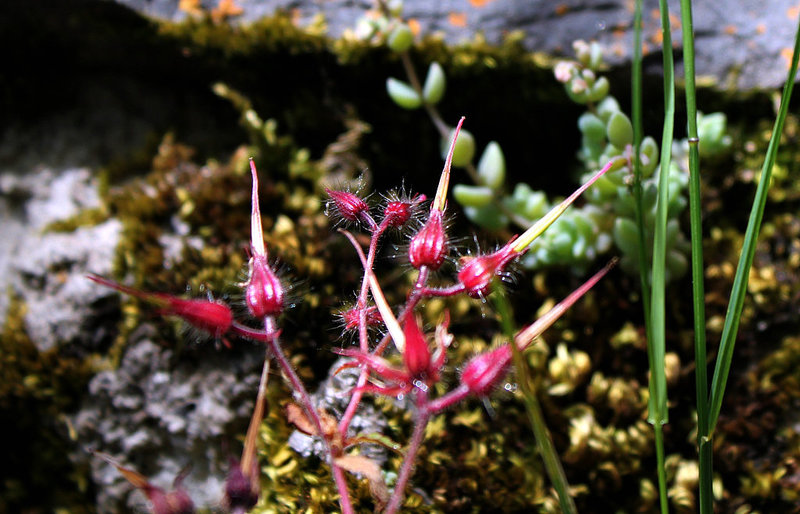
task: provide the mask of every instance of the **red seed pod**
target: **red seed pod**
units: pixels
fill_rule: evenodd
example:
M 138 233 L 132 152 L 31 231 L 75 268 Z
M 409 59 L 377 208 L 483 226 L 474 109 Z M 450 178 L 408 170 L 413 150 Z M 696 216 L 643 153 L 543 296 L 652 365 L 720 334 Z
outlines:
M 495 276 L 503 273 L 505 266 L 520 254 L 509 243 L 495 252 L 490 254 L 474 257 L 466 258 L 457 275 L 458 280 L 464 287 L 468 295 L 474 298 L 481 298 L 486 296 L 490 291 L 491 285 Z
M 434 270 L 438 269 L 442 264 L 446 256 L 448 247 L 447 238 L 443 227 L 442 212 L 438 210 L 432 210 L 427 221 L 412 239 L 409 248 L 409 258 L 411 265 L 418 269 L 424 265 Z
M 233 322 L 233 315 L 231 309 L 225 304 L 216 301 L 193 299 L 183 299 L 163 293 L 151 293 L 124 286 L 108 279 L 91 274 L 86 277 L 97 283 L 129 295 L 134 296 L 153 303 L 159 307 L 159 311 L 162 315 L 177 316 L 193 326 L 209 333 L 216 337 L 220 337 L 229 331 Z
M 363 214 L 368 212 L 369 208 L 365 201 L 356 195 L 352 193 L 344 191 L 338 191 L 325 189 L 330 198 L 332 204 L 339 215 L 346 220 L 356 222 L 360 220 Z
M 172 315 L 180 317 L 190 324 L 219 338 L 230 330 L 233 320 L 233 315 L 230 307 L 225 304 L 214 301 L 202 300 L 186 300 L 178 298 L 168 298 L 169 306 L 161 311 L 164 315 Z
M 249 311 L 254 317 L 261 318 L 269 316 L 279 315 L 284 309 L 284 290 L 280 281 L 270 267 L 267 261 L 266 255 L 254 255 L 250 260 L 250 275 L 245 287 L 245 298 Z
M 480 396 L 487 396 L 495 389 L 504 378 L 508 371 L 512 355 L 511 349 L 509 345 L 505 344 L 491 351 L 473 357 L 465 366 L 461 375 L 461 383 L 467 387 L 471 393 Z
M 406 318 L 404 323 L 405 347 L 403 354 L 404 364 L 409 376 L 416 379 L 434 378 L 430 376 L 436 373 L 431 364 L 431 353 L 427 341 L 418 324 L 416 319 L 413 315 L 409 314 Z

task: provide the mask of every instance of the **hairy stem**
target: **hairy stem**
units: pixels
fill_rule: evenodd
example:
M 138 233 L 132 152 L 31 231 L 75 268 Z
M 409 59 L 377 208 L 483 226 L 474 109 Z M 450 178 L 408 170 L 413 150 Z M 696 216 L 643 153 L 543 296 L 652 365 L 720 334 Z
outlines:
M 418 389 L 416 395 L 417 411 L 414 429 L 410 443 L 405 455 L 395 487 L 386 510 L 386 514 L 394 514 L 400 509 L 406 487 L 413 471 L 414 462 L 423 441 L 427 425 L 431 417 L 431 413 L 428 407 L 428 399 L 427 392 L 422 390 Z
M 271 352 L 296 395 L 300 397 L 300 403 L 324 444 L 328 459 L 340 498 L 340 504 L 343 514 L 350 514 L 354 513 L 343 471 L 335 462 L 330 443 L 324 434 L 321 420 L 308 392 L 283 351 L 280 345 L 279 339 L 276 337 L 269 340 L 268 345 Z M 267 316 L 264 321 L 266 333 L 274 333 L 277 327 L 274 316 Z

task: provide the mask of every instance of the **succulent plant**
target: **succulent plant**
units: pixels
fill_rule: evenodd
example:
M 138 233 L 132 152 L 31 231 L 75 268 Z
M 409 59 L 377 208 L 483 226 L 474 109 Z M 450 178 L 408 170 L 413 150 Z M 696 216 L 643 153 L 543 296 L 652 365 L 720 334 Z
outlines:
M 584 169 L 579 178 L 584 181 L 599 168 L 611 162 L 610 168 L 585 195 L 587 203 L 580 207 L 572 207 L 554 223 L 554 228 L 532 243 L 521 263 L 530 268 L 560 265 L 581 273 L 599 256 L 615 247 L 621 255 L 621 267 L 632 274 L 639 270 L 638 235 L 632 186 L 634 182 L 634 165 L 638 162 L 641 172 L 646 246 L 652 248 L 653 229 L 659 168 L 659 146 L 651 136 L 644 137 L 636 156 L 633 147 L 633 127 L 630 119 L 621 109 L 618 101 L 610 94 L 609 81 L 598 74 L 603 70 L 603 49 L 599 44 L 576 41 L 573 46 L 577 60 L 559 62 L 554 69 L 556 78 L 564 84 L 567 95 L 574 101 L 587 106 L 587 110 L 577 119 L 582 141 L 577 155 Z M 485 149 L 477 166 L 477 185 L 456 184 L 452 195 L 463 206 L 466 217 L 488 230 L 500 230 L 511 222 L 526 226 L 549 209 L 552 203 L 544 192 L 534 190 L 524 183 L 516 184 L 508 195 L 505 191 L 505 161 L 499 144 L 493 141 Z M 687 205 L 686 190 L 688 183 L 688 142 L 684 139 L 673 144 L 674 161 L 669 170 L 669 217 L 667 239 L 667 281 L 682 276 L 688 268 L 689 243 L 680 228 L 679 217 Z M 722 112 L 699 117 L 698 129 L 702 154 L 710 158 L 722 155 L 730 148 L 731 138 L 726 133 L 726 118 Z

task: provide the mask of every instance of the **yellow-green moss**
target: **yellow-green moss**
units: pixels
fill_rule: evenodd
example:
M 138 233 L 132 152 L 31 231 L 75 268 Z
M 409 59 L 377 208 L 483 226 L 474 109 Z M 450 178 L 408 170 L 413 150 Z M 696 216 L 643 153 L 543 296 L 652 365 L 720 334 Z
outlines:
M 77 513 L 88 512 L 88 470 L 76 468 L 67 458 L 72 446 L 68 439 L 69 423 L 65 415 L 77 408 L 93 369 L 91 361 L 65 355 L 56 349 L 42 353 L 32 343 L 24 328 L 25 304 L 13 297 L 0 334 L 0 423 L 4 428 L 4 439 L 7 447 L 14 449 L 5 452 L 0 479 L 0 512 L 22 512 L 28 509 L 45 509 L 49 511 L 64 509 Z

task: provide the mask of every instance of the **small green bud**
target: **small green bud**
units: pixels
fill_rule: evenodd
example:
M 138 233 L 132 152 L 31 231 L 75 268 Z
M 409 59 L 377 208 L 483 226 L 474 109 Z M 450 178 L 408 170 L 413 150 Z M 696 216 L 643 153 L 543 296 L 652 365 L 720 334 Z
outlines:
M 418 93 L 408 84 L 395 78 L 388 78 L 386 83 L 387 91 L 391 99 L 399 106 L 405 109 L 416 109 L 422 105 L 422 99 Z
M 625 254 L 634 258 L 638 255 L 639 238 L 637 225 L 633 220 L 628 218 L 618 217 L 614 223 L 613 234 L 615 243 L 620 250 Z
M 579 62 L 585 66 L 589 64 L 591 57 L 591 49 L 589 43 L 583 40 L 575 40 L 572 45 L 577 58 Z
M 583 69 L 581 72 L 581 76 L 589 87 L 590 87 L 595 83 L 596 77 L 595 73 L 590 69 Z
M 462 129 L 461 130 L 455 144 L 452 161 L 452 165 L 458 167 L 463 167 L 472 162 L 475 151 L 475 142 L 474 137 L 468 130 Z M 442 140 L 441 146 L 442 158 L 446 159 L 450 144 L 455 131 L 451 130 L 448 138 Z
M 399 53 L 405 52 L 413 45 L 414 36 L 410 28 L 404 23 L 400 23 L 393 28 L 387 39 L 387 44 L 392 51 Z
M 604 141 L 606 134 L 606 127 L 602 120 L 594 114 L 590 112 L 586 112 L 579 117 L 578 122 L 578 127 L 583 135 L 593 141 Z
M 501 188 L 504 182 L 506 169 L 504 156 L 499 144 L 492 140 L 486 147 L 477 165 L 477 172 L 485 185 L 494 190 Z
M 597 114 L 603 121 L 607 123 L 612 114 L 620 111 L 620 107 L 616 99 L 612 96 L 608 96 L 600 102 L 597 107 Z
M 727 121 L 724 113 L 718 112 L 705 115 L 700 114 L 698 117 L 698 124 L 699 150 L 702 155 L 709 157 L 719 155 L 729 150 L 731 143 L 731 137 L 726 134 L 727 128 Z
M 606 126 L 608 139 L 611 144 L 618 148 L 623 148 L 633 142 L 633 128 L 630 120 L 622 111 L 618 111 L 611 114 Z
M 439 63 L 434 61 L 429 67 L 423 89 L 423 97 L 426 103 L 433 105 L 439 102 L 442 98 L 444 94 L 446 86 L 446 80 L 445 75 L 441 66 Z
M 610 90 L 610 85 L 608 80 L 604 77 L 600 77 L 590 88 L 588 92 L 588 97 L 589 101 L 594 102 L 598 102 L 604 99 L 608 94 Z
M 592 42 L 590 46 L 590 55 L 588 65 L 591 69 L 597 70 L 599 68 L 603 65 L 603 46 L 596 42 Z
M 489 187 L 481 186 L 473 186 L 461 184 L 457 184 L 452 189 L 452 194 L 458 203 L 466 207 L 483 207 L 491 203 L 493 196 L 493 192 Z
M 643 178 L 646 178 L 652 175 L 658 164 L 659 154 L 659 150 L 658 145 L 652 137 L 646 136 L 642 141 L 640 147 L 641 170 Z

